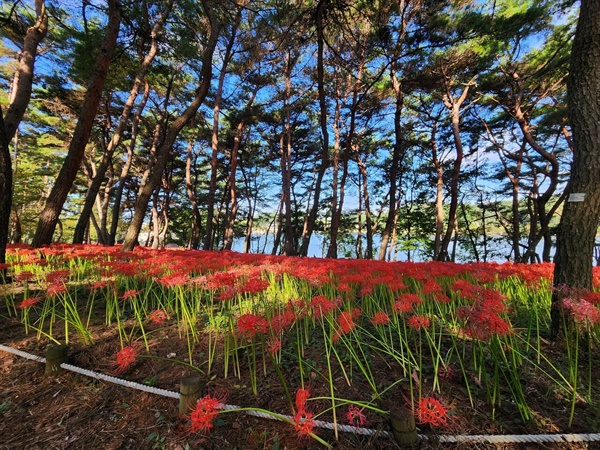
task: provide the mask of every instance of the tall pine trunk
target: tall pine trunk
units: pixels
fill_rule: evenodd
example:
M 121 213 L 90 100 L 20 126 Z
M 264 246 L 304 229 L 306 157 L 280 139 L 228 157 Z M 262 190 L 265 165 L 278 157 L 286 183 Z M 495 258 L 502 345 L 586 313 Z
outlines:
M 566 191 L 570 197 L 565 203 L 559 227 L 555 260 L 554 283 L 552 315 L 552 336 L 556 336 L 560 329 L 560 321 L 561 309 L 558 302 L 561 298 L 559 288 L 566 286 L 572 289 L 592 289 L 593 251 L 600 218 L 600 105 L 598 101 L 600 95 L 600 0 L 582 0 L 580 14 L 572 49 L 570 74 L 567 87 L 568 99 L 568 109 L 573 137 L 574 148 L 571 175 Z M 584 194 L 583 199 L 577 198 L 572 194 Z
M 318 6 L 316 17 L 317 47 L 317 81 L 319 104 L 319 121 L 322 139 L 321 158 L 314 187 L 314 196 L 312 206 L 305 221 L 302 237 L 302 242 L 300 252 L 300 256 L 307 256 L 311 238 L 315 227 L 319 206 L 322 187 L 322 182 L 329 163 L 329 135 L 327 123 L 327 111 L 324 70 L 324 47 L 325 43 L 323 18 L 324 14 L 324 9 L 327 2 L 321 1 Z
M 460 109 L 468 94 L 470 86 L 474 85 L 475 79 L 472 79 L 464 88 L 460 96 L 456 99 L 450 92 L 451 87 L 446 84 L 446 94 L 444 99 L 444 103 L 450 113 L 452 131 L 456 152 L 456 156 L 453 168 L 450 191 L 450 203 L 449 207 L 447 228 L 440 245 L 440 250 L 436 258 L 441 261 L 454 260 L 454 256 L 450 257 L 448 250 L 453 234 L 457 231 L 457 217 L 459 189 L 459 179 L 464 151 L 460 134 Z M 451 254 L 455 255 L 456 244 Z M 443 77 L 447 82 L 447 77 Z
M 133 161 L 133 155 L 136 145 L 141 117 L 146 105 L 150 92 L 149 83 L 146 81 L 144 85 L 144 94 L 132 121 L 130 143 L 127 149 L 126 160 L 122 168 L 116 185 L 113 204 L 111 214 L 111 223 L 108 244 L 115 245 L 123 194 L 125 187 L 125 182 Z
M 84 204 L 75 228 L 73 243 L 79 243 L 83 242 L 84 235 L 92 210 L 95 199 L 104 180 L 106 172 L 112 161 L 113 153 L 120 144 L 123 132 L 133 109 L 141 87 L 152 62 L 158 51 L 158 40 L 161 34 L 163 26 L 171 10 L 174 0 L 170 0 L 164 12 L 159 19 L 154 25 L 150 34 L 151 38 L 150 48 L 147 53 L 142 59 L 140 66 L 135 77 L 134 82 L 123 108 L 119 122 L 113 134 L 112 138 L 109 142 L 95 176 L 92 181 L 88 189 Z
M 213 54 L 217 44 L 219 33 L 219 24 L 217 20 L 215 11 L 204 1 L 203 6 L 210 23 L 210 36 L 204 51 L 200 81 L 195 97 L 183 113 L 172 122 L 163 141 L 157 150 L 155 163 L 145 183 L 140 188 L 135 206 L 133 218 L 127 231 L 122 247 L 122 251 L 132 251 L 137 243 L 151 195 L 161 182 L 170 151 L 181 130 L 195 115 L 198 109 L 203 102 L 209 90 L 212 78 L 212 64 Z
M 237 31 L 242 19 L 242 8 L 238 8 L 236 17 L 226 49 L 219 76 L 215 99 L 215 103 L 213 111 L 213 122 L 211 140 L 211 171 L 208 194 L 206 204 L 207 213 L 206 220 L 205 235 L 203 245 L 203 250 L 210 250 L 214 247 L 215 225 L 215 210 L 218 170 L 219 138 L 219 131 L 220 109 L 224 84 L 228 65 L 232 57 L 232 50 L 235 42 Z
M 118 0 L 109 0 L 108 21 L 106 33 L 97 58 L 75 129 L 69 147 L 68 153 L 46 202 L 45 206 L 40 215 L 35 234 L 31 245 L 37 247 L 50 244 L 65 201 L 76 177 L 82 162 L 100 100 L 119 32 L 121 17 L 120 6 Z
M 9 281 L 4 277 L 6 269 L 2 266 L 6 260 L 6 248 L 8 241 L 13 193 L 13 176 L 10 152 L 10 141 L 16 133 L 31 97 L 35 61 L 39 44 L 46 35 L 48 27 L 48 17 L 44 0 L 35 0 L 36 18 L 35 24 L 27 29 L 20 55 L 18 66 L 12 86 L 11 101 L 4 116 L 0 108 L 0 281 Z

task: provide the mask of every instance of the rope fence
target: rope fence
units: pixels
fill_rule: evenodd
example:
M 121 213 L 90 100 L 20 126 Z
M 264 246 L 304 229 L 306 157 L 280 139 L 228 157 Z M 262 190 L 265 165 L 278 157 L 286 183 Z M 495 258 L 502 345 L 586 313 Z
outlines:
M 522 435 L 441 435 L 432 436 L 424 435 L 418 435 L 419 440 L 431 440 L 441 443 L 454 443 L 458 444 L 467 443 L 509 444 L 516 443 L 576 443 L 600 441 L 600 433 L 591 433 L 587 434 L 544 434 Z M 181 393 L 151 386 L 111 376 L 62 362 L 60 368 L 82 375 L 129 388 L 138 390 L 156 395 L 177 399 L 181 399 Z M 389 438 L 393 436 L 391 432 L 339 424 L 335 424 L 315 419 L 314 426 L 319 428 L 335 430 L 356 434 Z M 35 355 L 7 346 L 0 344 L 0 350 L 18 356 L 41 363 L 48 363 L 46 358 Z M 260 411 L 244 410 L 246 415 L 273 420 L 293 420 L 292 416 L 278 414 L 279 418 Z M 220 410 L 236 410 L 242 407 L 232 405 L 220 404 Z

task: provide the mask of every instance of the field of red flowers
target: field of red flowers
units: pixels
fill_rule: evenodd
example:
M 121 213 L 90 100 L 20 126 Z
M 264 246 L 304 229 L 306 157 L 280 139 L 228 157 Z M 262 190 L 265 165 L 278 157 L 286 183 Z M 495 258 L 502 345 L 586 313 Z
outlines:
M 193 375 L 202 385 L 197 399 L 184 414 L 179 414 L 177 401 L 65 371 L 55 377 L 44 376 L 44 365 L 0 351 L 0 448 L 327 448 L 398 448 L 390 432 L 390 414 L 403 412 L 413 416 L 424 448 L 499 448 L 484 444 L 447 445 L 436 442 L 436 436 L 486 434 L 598 433 L 600 429 L 600 389 L 597 384 L 600 364 L 600 295 L 595 292 L 567 292 L 562 303 L 565 319 L 559 340 L 549 341 L 552 265 L 414 263 L 297 258 L 176 250 L 121 252 L 115 247 L 57 245 L 47 248 L 10 247 L 7 271 L 13 282 L 1 286 L 0 343 L 43 357 L 48 346 L 68 344 L 68 364 L 175 392 L 183 378 Z M 583 444 L 543 444 L 548 448 L 588 448 Z M 331 429 L 320 428 L 321 421 L 330 424 Z

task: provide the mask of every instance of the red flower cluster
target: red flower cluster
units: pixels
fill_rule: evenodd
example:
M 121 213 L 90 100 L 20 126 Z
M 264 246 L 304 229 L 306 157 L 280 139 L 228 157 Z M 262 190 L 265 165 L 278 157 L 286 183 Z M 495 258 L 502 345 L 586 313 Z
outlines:
M 242 315 L 238 318 L 237 325 L 238 332 L 242 335 L 250 338 L 255 336 L 256 334 L 261 333 L 263 334 L 267 332 L 268 328 L 268 323 L 266 319 L 251 313 Z
M 376 326 L 381 325 L 387 325 L 390 321 L 389 315 L 387 313 L 383 311 L 378 311 L 380 312 L 375 313 L 373 317 L 372 318 L 371 323 Z
M 190 427 L 192 432 L 201 431 L 208 431 L 214 427 L 213 420 L 218 416 L 221 403 L 217 399 L 207 394 L 205 397 L 199 399 L 194 409 L 190 415 L 191 424 Z
M 360 409 L 354 405 L 350 405 L 347 412 L 345 416 L 347 421 L 352 425 L 359 427 L 364 426 L 367 422 L 365 414 L 362 411 L 362 409 Z
M 35 279 L 35 275 L 32 272 L 28 271 L 23 271 L 16 275 L 15 278 L 16 281 L 23 282 L 29 281 Z
M 238 292 L 242 293 L 251 294 L 257 294 L 266 290 L 270 285 L 268 281 L 258 278 L 252 278 L 238 288 Z
M 149 321 L 154 324 L 159 325 L 166 321 L 168 318 L 168 316 L 164 310 L 160 309 L 155 309 L 157 310 L 152 311 L 149 316 Z
M 274 334 L 278 334 L 286 328 L 290 326 L 294 323 L 296 319 L 296 315 L 293 309 L 287 307 L 283 314 L 277 314 L 271 319 L 270 326 Z
M 427 328 L 431 325 L 431 321 L 429 317 L 422 315 L 412 315 L 408 320 L 408 326 L 418 331 L 422 328 Z
M 187 283 L 189 279 L 189 275 L 186 273 L 173 273 L 175 274 L 166 275 L 158 279 L 158 282 L 165 287 L 168 288 L 183 286 Z
M 269 354 L 274 355 L 279 351 L 281 350 L 281 341 L 277 338 L 273 338 L 268 340 L 267 339 L 266 345 L 267 351 L 268 349 Z
M 354 328 L 355 330 L 356 325 L 353 320 L 353 316 L 352 313 L 344 311 L 337 317 L 337 322 L 339 326 L 339 330 L 341 334 L 346 334 L 350 333 Z
M 337 306 L 339 302 L 337 302 L 330 300 L 324 295 L 320 295 L 312 298 L 310 304 L 311 308 L 312 306 L 313 315 L 318 318 L 323 316 L 334 310 Z
M 136 297 L 138 293 L 138 291 L 134 289 L 132 289 L 124 292 L 119 298 L 124 300 L 131 299 Z
M 312 413 L 306 411 L 306 403 L 310 395 L 309 390 L 305 389 L 298 389 L 296 396 L 295 402 L 297 410 L 296 414 L 294 416 L 295 427 L 298 432 L 302 435 L 310 435 L 314 427 L 314 421 L 312 418 Z
M 67 288 L 63 281 L 59 280 L 47 286 L 46 292 L 47 296 L 52 297 L 67 292 Z
M 125 371 L 135 362 L 138 352 L 136 348 L 130 345 L 125 347 L 117 353 L 116 357 L 117 363 L 117 373 L 121 373 Z
M 16 307 L 21 310 L 29 308 L 37 304 L 40 300 L 40 298 L 36 297 L 31 297 L 33 298 L 29 298 L 22 300 L 22 302 Z
M 433 426 L 442 426 L 447 424 L 447 410 L 439 401 L 432 397 L 421 398 L 419 402 L 417 410 L 417 416 L 419 423 L 426 424 Z
M 491 289 L 485 289 L 480 292 L 481 297 L 472 306 L 462 307 L 457 310 L 457 315 L 462 318 L 466 319 L 465 333 L 475 339 L 487 341 L 495 335 L 501 336 L 509 334 L 512 330 L 510 324 L 499 315 L 506 312 L 506 308 L 503 302 L 503 298 L 501 294 Z
M 597 306 L 584 299 L 575 300 L 571 298 L 564 298 L 562 301 L 563 308 L 571 315 L 576 323 L 582 325 L 591 325 L 600 323 L 600 312 Z
M 50 272 L 46 275 L 46 282 L 50 283 L 54 283 L 59 281 L 62 282 L 67 281 L 69 277 L 70 271 L 68 270 L 58 270 Z
M 412 294 L 406 293 L 408 294 L 401 294 L 397 299 L 395 303 L 394 308 L 397 313 L 406 313 L 412 311 L 414 306 L 420 304 L 423 300 L 416 294 Z

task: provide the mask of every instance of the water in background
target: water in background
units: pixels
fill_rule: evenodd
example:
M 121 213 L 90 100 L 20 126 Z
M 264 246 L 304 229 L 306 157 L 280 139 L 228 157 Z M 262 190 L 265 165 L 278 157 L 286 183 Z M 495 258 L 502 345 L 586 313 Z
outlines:
M 496 262 L 501 263 L 512 259 L 511 247 L 506 239 L 496 239 L 488 241 L 487 250 L 487 262 Z M 313 233 L 310 243 L 307 257 L 325 257 L 329 244 L 326 236 L 319 233 Z M 250 253 L 270 253 L 273 248 L 273 235 L 255 234 L 252 238 Z M 356 258 L 356 236 L 348 242 L 341 241 L 338 245 L 338 258 Z M 463 245 L 459 243 L 456 250 L 456 262 L 469 262 L 475 260 L 473 254 Z M 431 259 L 430 254 L 424 249 L 417 248 L 410 251 L 410 260 L 416 262 L 425 262 Z M 398 248 L 394 260 L 403 261 L 409 260 L 409 251 Z M 244 247 L 244 238 L 236 238 L 233 242 L 232 251 L 242 252 Z M 373 255 L 377 255 L 379 250 L 380 236 L 374 235 L 374 248 Z M 483 260 L 483 244 L 478 249 L 480 260 Z M 537 248 L 538 254 L 542 254 L 543 243 L 540 243 Z M 550 255 L 554 256 L 554 244 Z M 367 239 L 363 238 L 363 249 Z

